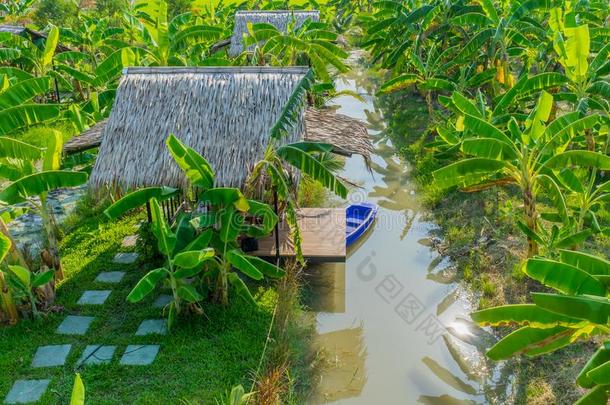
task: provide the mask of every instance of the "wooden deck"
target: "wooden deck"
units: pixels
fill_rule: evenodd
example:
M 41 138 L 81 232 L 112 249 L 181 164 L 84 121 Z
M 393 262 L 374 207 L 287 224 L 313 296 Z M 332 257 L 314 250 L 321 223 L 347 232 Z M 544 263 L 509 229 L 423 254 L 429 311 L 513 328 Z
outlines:
M 346 234 L 346 217 L 344 208 L 301 208 L 298 213 L 298 221 L 301 231 L 303 255 L 308 262 L 345 262 L 346 254 L 345 238 Z M 279 226 L 280 257 L 285 258 L 295 257 L 294 245 L 290 237 L 288 226 L 284 220 Z M 259 240 L 259 250 L 247 254 L 265 258 L 275 258 L 276 252 L 275 233 L 265 238 Z

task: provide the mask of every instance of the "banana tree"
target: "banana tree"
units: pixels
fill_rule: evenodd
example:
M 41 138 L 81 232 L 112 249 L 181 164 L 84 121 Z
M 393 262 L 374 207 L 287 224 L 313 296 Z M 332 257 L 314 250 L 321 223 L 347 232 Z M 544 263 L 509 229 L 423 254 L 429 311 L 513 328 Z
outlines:
M 490 326 L 517 326 L 517 329 L 500 340 L 487 352 L 487 356 L 494 360 L 500 360 L 523 354 L 527 356 L 537 356 L 552 352 L 582 339 L 607 336 L 610 332 L 610 300 L 607 295 L 610 278 L 610 262 L 598 257 L 580 252 L 563 250 L 559 261 L 537 258 L 527 260 L 522 267 L 522 272 L 557 292 L 553 293 L 532 293 L 533 304 L 507 305 L 478 311 L 471 314 L 472 318 L 481 325 Z M 591 389 L 576 403 L 583 404 L 605 404 L 608 400 L 608 393 L 610 389 L 610 342 L 605 342 L 582 369 L 576 381 L 581 387 Z
M 176 315 L 182 314 L 186 310 L 184 302 L 195 306 L 204 298 L 190 282 L 188 281 L 204 270 L 204 263 L 214 257 L 214 249 L 208 247 L 211 237 L 211 232 L 205 232 L 195 237 L 195 233 L 185 217 L 174 233 L 166 222 L 157 199 L 153 197 L 150 201 L 152 224 L 152 230 L 158 242 L 158 249 L 166 257 L 166 264 L 162 267 L 150 271 L 141 279 L 127 297 L 128 301 L 134 303 L 140 301 L 153 291 L 157 284 L 165 280 L 170 287 L 173 298 L 169 305 L 168 316 L 168 328 L 172 327 Z M 120 200 L 117 204 L 121 204 Z
M 2 165 L 3 169 L 0 176 L 11 181 L 0 190 L 0 200 L 5 204 L 12 205 L 27 202 L 42 216 L 44 233 L 48 249 L 42 253 L 43 260 L 47 266 L 55 270 L 56 279 L 61 280 L 63 275 L 56 233 L 56 224 L 53 212 L 48 205 L 47 196 L 48 192 L 60 188 L 73 187 L 81 185 L 87 181 L 87 173 L 61 170 L 62 136 L 58 131 L 51 131 L 48 147 L 44 151 L 31 145 L 8 138 L 0 138 L 0 151 L 4 157 L 10 158 L 12 162 Z M 41 171 L 37 171 L 34 162 L 42 160 Z M 31 197 L 39 197 L 37 201 Z
M 248 34 L 244 40 L 247 54 L 250 46 L 255 47 L 252 51 L 252 63 L 260 65 L 268 63 L 272 65 L 288 66 L 303 65 L 311 65 L 315 75 L 324 82 L 332 82 L 328 66 L 332 66 L 339 72 L 347 72 L 348 68 L 344 62 L 348 55 L 345 51 L 335 44 L 338 35 L 331 31 L 327 24 L 308 19 L 302 25 L 297 27 L 295 20 L 288 25 L 286 33 L 281 31 L 273 25 L 268 23 L 248 24 Z
M 569 13 L 565 16 L 560 8 L 553 9 L 555 17 L 550 20 L 553 36 L 553 44 L 559 63 L 563 66 L 565 82 L 568 91 L 561 95 L 583 114 L 585 114 L 592 110 L 604 111 L 606 115 L 610 114 L 610 83 L 607 77 L 610 72 L 610 44 L 606 43 L 604 47 L 596 52 L 591 52 L 591 46 L 590 33 L 588 25 L 569 26 Z
M 172 134 L 166 141 L 169 152 L 197 192 L 198 206 L 205 206 L 205 212 L 194 211 L 182 217 L 173 232 L 163 218 L 155 197 L 151 198 L 151 211 L 153 218 L 153 231 L 159 243 L 159 249 L 167 258 L 167 266 L 153 271 L 143 278 L 130 295 L 130 301 L 140 301 L 161 280 L 168 277 L 175 297 L 170 308 L 170 319 L 181 311 L 181 298 L 195 305 L 205 297 L 193 287 L 185 287 L 185 279 L 198 276 L 202 280 L 210 280 L 213 299 L 224 306 L 229 303 L 229 284 L 233 287 L 238 296 L 251 303 L 256 304 L 244 282 L 232 269 L 237 269 L 243 275 L 258 281 L 266 277 L 277 278 L 283 276 L 284 270 L 256 257 L 245 254 L 240 248 L 239 241 L 242 236 L 257 237 L 267 236 L 279 220 L 268 205 L 244 197 L 240 190 L 233 188 L 214 188 L 215 174 L 209 163 L 193 149 L 186 146 Z M 104 212 L 110 217 L 116 218 L 126 211 L 144 203 L 152 196 L 168 197 L 173 192 L 166 188 L 153 188 L 136 191 L 122 198 Z M 197 252 L 199 260 L 192 260 Z
M 146 51 L 145 64 L 156 66 L 180 66 L 205 64 L 208 51 L 213 42 L 228 35 L 226 30 L 218 26 L 205 24 L 194 14 L 190 12 L 178 15 L 172 19 L 168 20 L 168 8 L 165 0 L 139 0 L 134 3 L 135 14 L 143 21 L 139 26 L 139 36 L 143 43 L 142 48 Z
M 20 47 L 22 51 L 20 57 L 15 62 L 28 67 L 33 74 L 40 77 L 52 74 L 53 59 L 57 49 L 60 35 L 58 27 L 49 24 L 50 28 L 45 40 L 44 45 L 40 47 L 33 43 L 29 43 L 29 45 Z
M 513 116 L 504 131 L 485 119 L 477 107 L 459 93 L 454 93 L 452 97 L 453 104 L 463 115 L 460 123 L 463 134 L 460 144 L 461 152 L 465 155 L 463 159 L 437 170 L 433 174 L 437 187 L 448 188 L 456 186 L 468 192 L 478 191 L 492 187 L 513 184 L 519 187 L 523 198 L 525 223 L 532 232 L 537 232 L 538 214 L 536 210 L 536 198 L 540 190 L 544 189 L 555 199 L 559 198 L 558 186 L 552 175 L 553 171 L 574 166 L 606 170 L 610 168 L 610 157 L 597 152 L 580 150 L 566 150 L 576 135 L 594 127 L 598 124 L 600 117 L 593 115 L 581 118 L 577 112 L 564 115 L 548 123 L 553 103 L 553 96 L 543 91 L 536 106 L 520 125 Z M 528 236 L 528 256 L 537 254 L 537 242 Z
M 30 102 L 33 98 L 42 96 L 51 89 L 50 77 L 30 77 L 22 80 L 16 79 L 10 80 L 8 75 L 4 74 L 0 74 L 0 136 L 12 134 L 16 131 L 32 125 L 48 122 L 57 118 L 60 114 L 60 110 L 58 105 L 50 104 L 39 104 Z
M 574 204 L 567 204 L 568 208 L 573 212 L 573 216 L 576 220 L 575 227 L 576 231 L 582 231 L 586 226 L 597 232 L 603 231 L 596 214 L 610 199 L 610 181 L 601 182 L 597 174 L 597 170 L 585 171 L 576 171 L 565 169 L 557 173 L 558 182 L 564 187 L 566 196 L 564 200 L 572 200 Z
M 32 273 L 28 268 L 17 265 L 7 265 L 8 271 L 6 272 L 9 277 L 9 288 L 11 288 L 10 283 L 14 284 L 12 299 L 19 300 L 23 297 L 23 301 L 27 302 L 30 308 L 33 317 L 36 318 L 40 315 L 37 308 L 39 301 L 36 295 L 36 289 L 42 288 L 53 280 L 54 274 L 52 270 L 44 270 L 37 273 Z
M 0 268 L 0 314 L 3 312 L 9 323 L 14 324 L 19 320 L 19 316 L 11 289 L 10 289 L 2 268 Z M 8 255 L 10 251 L 14 246 L 11 238 L 0 232 L 0 266 L 4 266 L 2 263 Z
M 451 92 L 457 89 L 456 84 L 447 77 L 439 74 L 442 63 L 442 53 L 436 51 L 436 47 L 433 45 L 428 51 L 427 59 L 424 61 L 415 53 L 410 54 L 408 67 L 406 68 L 412 73 L 404 73 L 382 84 L 379 90 L 379 94 L 384 94 L 401 90 L 408 87 L 415 86 L 419 91 L 426 101 L 429 115 L 432 116 L 434 109 L 433 101 L 432 97 L 433 91 L 447 91 Z
M 282 144 L 282 140 L 292 131 L 306 102 L 306 94 L 313 86 L 313 77 L 310 71 L 301 81 L 287 102 L 275 125 L 271 130 L 270 140 L 264 156 L 260 161 L 255 164 L 247 182 L 247 195 L 265 196 L 264 190 L 273 190 L 275 203 L 281 202 L 285 207 L 286 219 L 291 231 L 291 237 L 294 244 L 297 261 L 304 263 L 301 247 L 301 238 L 297 218 L 298 197 L 296 180 L 293 175 L 295 170 L 307 176 L 313 181 L 318 182 L 337 195 L 343 198 L 347 197 L 347 188 L 324 163 L 321 158 L 332 151 L 333 146 L 325 143 L 305 142 Z

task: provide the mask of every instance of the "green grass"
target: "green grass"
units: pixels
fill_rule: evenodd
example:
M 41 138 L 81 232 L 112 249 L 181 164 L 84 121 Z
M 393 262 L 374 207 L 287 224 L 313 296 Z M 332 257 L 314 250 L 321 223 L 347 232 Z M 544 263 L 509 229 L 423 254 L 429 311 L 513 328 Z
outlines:
M 135 226 L 142 216 L 134 216 L 115 223 L 99 222 L 98 217 L 91 217 L 82 221 L 70 221 L 77 226 L 67 231 L 61 246 L 66 279 L 58 288 L 56 303 L 58 311 L 36 321 L 24 321 L 13 327 L 0 328 L 0 362 L 3 371 L 0 375 L 0 397 L 4 397 L 16 379 L 51 378 L 51 383 L 41 403 L 48 404 L 68 404 L 75 371 L 81 372 L 87 392 L 87 403 L 102 404 L 161 404 L 178 403 L 182 398 L 194 403 L 211 403 L 228 389 L 237 384 L 242 384 L 248 389 L 262 352 L 276 296 L 275 290 L 263 286 L 253 287 L 259 306 L 254 308 L 237 299 L 233 299 L 228 309 L 210 305 L 204 306 L 205 315 L 179 320 L 170 334 L 163 336 L 135 337 L 134 333 L 142 319 L 159 318 L 162 314 L 151 305 L 158 292 L 137 304 L 130 304 L 125 301 L 126 296 L 146 270 L 139 264 L 125 266 L 113 264 L 112 259 L 124 236 L 135 233 Z M 75 304 L 84 290 L 107 288 L 92 281 L 103 270 L 127 270 L 126 276 L 120 284 L 114 286 L 112 294 L 103 306 L 83 308 Z M 36 349 L 39 345 L 69 343 L 73 345 L 66 367 L 33 370 L 30 365 Z M 161 344 L 161 349 L 154 363 L 147 367 L 119 366 L 118 360 L 128 344 Z M 78 369 L 73 367 L 87 344 L 118 345 L 112 364 Z M 96 316 L 88 334 L 78 337 L 57 335 L 53 332 L 68 313 Z

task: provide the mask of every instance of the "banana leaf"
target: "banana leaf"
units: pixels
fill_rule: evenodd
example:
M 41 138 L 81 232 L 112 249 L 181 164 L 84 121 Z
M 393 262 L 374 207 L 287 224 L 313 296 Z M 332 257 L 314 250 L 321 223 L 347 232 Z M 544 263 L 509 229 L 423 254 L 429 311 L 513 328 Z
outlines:
M 27 104 L 5 109 L 0 112 L 0 135 L 6 135 L 19 129 L 52 120 L 56 118 L 60 115 L 60 109 L 58 105 L 46 104 Z
M 13 204 L 25 201 L 28 197 L 40 195 L 55 189 L 62 188 L 79 186 L 87 181 L 87 174 L 82 172 L 56 171 L 43 171 L 22 178 L 12 183 L 0 192 L 0 200 L 9 204 Z
M 302 173 L 306 174 L 342 198 L 346 198 L 348 192 L 346 186 L 341 183 L 330 170 L 312 156 L 299 147 L 288 144 L 278 148 L 276 152 L 283 160 L 300 170 Z
M 0 158 L 8 158 L 26 160 L 38 160 L 42 154 L 42 149 L 37 147 L 15 139 L 7 137 L 0 137 Z
M 563 337 L 567 334 L 572 333 L 572 329 L 559 326 L 554 328 L 540 329 L 525 326 L 513 332 L 506 336 L 498 342 L 486 353 L 489 358 L 496 361 L 508 358 L 532 350 L 546 346 Z
M 139 302 L 151 292 L 152 292 L 157 284 L 163 279 L 170 275 L 166 268 L 159 268 L 149 272 L 141 279 L 139 281 L 129 294 L 126 301 L 133 303 Z
M 30 100 L 36 96 L 45 94 L 50 88 L 50 82 L 49 77 L 40 77 L 36 78 L 33 78 L 21 81 L 11 86 L 6 90 L 0 93 L 0 110 L 18 106 Z
M 114 203 L 103 212 L 109 219 L 117 219 L 125 213 L 143 205 L 153 198 L 156 198 L 159 202 L 179 194 L 179 190 L 174 188 L 166 187 L 151 187 L 137 190 L 128 194 Z
M 527 275 L 549 287 L 568 295 L 584 294 L 588 294 L 600 296 L 605 296 L 606 292 L 605 286 L 586 272 L 568 264 L 546 259 L 529 259 L 523 264 L 522 269 Z
M 586 295 L 572 296 L 544 293 L 532 293 L 532 298 L 535 304 L 549 311 L 570 317 L 586 320 L 599 325 L 607 325 L 610 314 L 610 301 L 604 297 Z
M 610 275 L 610 262 L 597 256 L 592 255 L 587 253 L 569 250 L 560 250 L 561 261 L 578 268 L 592 275 Z
M 541 329 L 552 328 L 558 326 L 571 326 L 583 322 L 579 319 L 560 315 L 546 310 L 539 307 L 534 304 L 514 304 L 512 305 L 505 305 L 498 307 L 481 310 L 471 313 L 471 316 L 474 321 L 484 326 L 505 326 L 511 324 L 517 324 L 523 326 L 528 326 Z

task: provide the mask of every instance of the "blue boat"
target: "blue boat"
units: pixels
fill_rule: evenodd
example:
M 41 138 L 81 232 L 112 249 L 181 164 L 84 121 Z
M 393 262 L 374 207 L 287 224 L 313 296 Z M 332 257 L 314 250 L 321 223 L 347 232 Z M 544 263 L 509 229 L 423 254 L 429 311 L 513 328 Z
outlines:
M 346 212 L 346 246 L 349 247 L 359 239 L 368 229 L 376 217 L 378 210 L 378 206 L 372 203 L 362 202 L 363 203 L 352 204 L 347 207 Z

